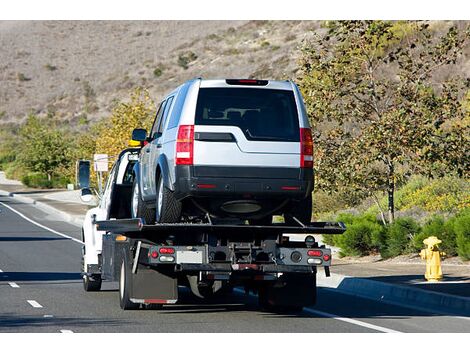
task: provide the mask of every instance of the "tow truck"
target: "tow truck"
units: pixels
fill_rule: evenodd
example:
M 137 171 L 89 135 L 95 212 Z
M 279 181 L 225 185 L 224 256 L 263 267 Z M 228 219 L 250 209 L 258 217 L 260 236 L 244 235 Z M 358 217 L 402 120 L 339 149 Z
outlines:
M 94 230 L 84 231 L 84 263 L 83 268 L 84 288 L 88 291 L 99 291 L 103 280 L 119 282 L 119 297 L 120 307 L 125 310 L 144 308 L 159 309 L 165 304 L 177 304 L 179 287 L 187 286 L 195 296 L 205 299 L 224 293 L 230 292 L 233 287 L 240 286 L 247 292 L 257 292 L 260 306 L 265 310 L 279 312 L 299 312 L 303 307 L 314 305 L 316 301 L 316 274 L 321 267 L 328 277 L 331 263 L 331 250 L 315 241 L 314 234 L 342 234 L 346 229 L 342 222 L 312 222 L 307 224 L 297 221 L 299 226 L 288 226 L 282 222 L 264 226 L 258 226 L 232 222 L 216 222 L 209 215 L 195 222 L 146 224 L 142 218 L 129 218 L 132 195 L 122 183 L 124 179 L 130 183 L 129 159 L 135 159 L 135 150 L 120 153 L 104 190 L 110 194 L 101 199 L 109 199 L 104 212 L 99 217 L 88 216 L 83 227 Z M 83 195 L 91 194 L 89 189 L 83 189 Z M 292 240 L 302 234 L 303 241 Z

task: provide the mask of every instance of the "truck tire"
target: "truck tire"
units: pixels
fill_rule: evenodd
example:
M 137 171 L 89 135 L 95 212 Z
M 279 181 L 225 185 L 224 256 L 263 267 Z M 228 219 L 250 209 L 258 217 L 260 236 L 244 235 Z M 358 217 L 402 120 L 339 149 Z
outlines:
M 316 276 L 307 276 L 300 274 L 284 274 L 287 276 L 284 279 L 285 285 L 281 287 L 277 287 L 274 285 L 269 283 L 259 288 L 258 297 L 259 305 L 266 311 L 277 313 L 300 313 L 304 307 L 316 304 Z
M 156 209 L 155 215 L 156 223 L 175 223 L 180 222 L 182 205 L 180 201 L 176 200 L 174 196 L 173 192 L 164 185 L 164 181 L 161 175 L 160 175 L 157 186 L 157 190 Z
M 97 275 L 93 275 L 91 278 L 87 275 L 83 275 L 83 286 L 85 291 L 90 292 L 94 291 L 98 291 L 101 289 L 102 281 L 101 276 Z
M 132 302 L 130 299 L 130 281 L 132 273 L 131 272 L 131 267 L 128 258 L 126 254 L 124 254 L 122 259 L 120 271 L 119 288 L 120 305 L 121 309 L 126 310 L 135 310 L 139 308 L 140 304 Z
M 101 288 L 102 280 L 101 275 L 98 274 L 92 275 L 91 279 L 89 275 L 84 274 L 82 277 L 83 285 L 85 291 L 90 292 L 95 291 L 99 291 Z M 82 254 L 81 265 L 84 273 L 88 272 L 85 266 L 85 261 L 86 247 L 84 244 L 82 247 Z M 85 239 L 84 230 L 82 227 L 81 232 L 81 238 L 83 243 L 85 243 Z
M 292 208 L 288 212 L 284 214 L 285 224 L 291 226 L 300 226 L 300 224 L 292 218 L 294 217 L 304 224 L 308 224 L 311 222 L 312 212 L 312 194 L 310 193 L 306 198 L 293 204 Z
M 137 179 L 135 179 L 133 184 L 131 204 L 131 218 L 143 218 L 146 224 L 155 224 L 155 213 L 150 209 L 146 205 L 142 200 L 140 196 L 140 191 Z

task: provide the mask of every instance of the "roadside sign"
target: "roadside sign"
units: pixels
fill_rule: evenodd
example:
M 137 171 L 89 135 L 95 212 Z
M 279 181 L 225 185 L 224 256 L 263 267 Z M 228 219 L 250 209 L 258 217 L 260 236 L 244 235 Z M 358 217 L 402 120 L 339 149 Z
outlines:
M 106 154 L 94 154 L 94 159 L 93 157 L 94 163 L 94 171 L 99 172 L 107 172 L 108 170 L 108 155 Z

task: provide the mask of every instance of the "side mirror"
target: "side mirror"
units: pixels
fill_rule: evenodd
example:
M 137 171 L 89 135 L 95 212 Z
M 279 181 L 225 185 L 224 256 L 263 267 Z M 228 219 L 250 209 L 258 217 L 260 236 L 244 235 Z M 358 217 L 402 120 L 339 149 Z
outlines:
M 93 195 L 92 191 L 88 188 L 83 188 L 81 191 L 80 197 L 82 201 L 83 202 L 88 203 L 93 199 Z
M 78 188 L 89 188 L 90 186 L 90 168 L 91 162 L 88 160 L 78 160 L 76 166 L 76 179 Z
M 134 141 L 142 142 L 146 140 L 147 135 L 147 131 L 144 129 L 136 128 L 138 129 L 134 129 L 132 133 L 132 138 L 130 138 Z

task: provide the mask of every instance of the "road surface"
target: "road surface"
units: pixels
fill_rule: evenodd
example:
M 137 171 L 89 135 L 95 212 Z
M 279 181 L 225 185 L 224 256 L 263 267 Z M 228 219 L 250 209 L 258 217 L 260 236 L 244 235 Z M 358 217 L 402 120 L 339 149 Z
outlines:
M 179 304 L 166 306 L 161 310 L 122 311 L 119 307 L 117 287 L 116 283 L 104 283 L 102 292 L 84 292 L 80 276 L 81 240 L 80 228 L 62 221 L 37 209 L 33 205 L 21 203 L 11 198 L 0 195 L 0 332 L 223 332 L 333 332 L 337 333 L 410 332 L 470 332 L 470 318 L 437 315 L 347 295 L 325 288 L 319 288 L 317 305 L 306 309 L 299 315 L 279 315 L 260 311 L 255 295 L 245 295 L 240 289 L 222 300 L 211 302 L 201 302 L 182 289 Z

